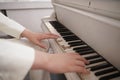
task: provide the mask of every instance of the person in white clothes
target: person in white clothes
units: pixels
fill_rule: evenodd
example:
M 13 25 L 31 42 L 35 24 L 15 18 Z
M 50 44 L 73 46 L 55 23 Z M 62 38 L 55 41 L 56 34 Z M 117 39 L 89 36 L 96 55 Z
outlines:
M 86 64 L 89 62 L 82 57 L 76 53 L 60 54 L 43 54 L 45 53 L 41 51 L 37 51 L 32 48 L 15 44 L 15 42 L 11 42 L 6 39 L 7 40 L 3 39 L 0 38 L 0 80 L 23 80 L 26 75 L 27 74 L 29 70 L 36 69 L 41 69 L 46 70 L 53 73 L 57 73 L 74 72 L 88 73 L 90 72 L 86 70 L 85 65 Z M 43 48 L 45 48 L 45 47 L 40 41 L 44 39 L 48 39 L 51 38 L 55 39 L 59 37 L 58 36 L 54 34 L 49 33 L 47 34 L 42 34 L 33 32 L 27 29 L 18 23 L 11 19 L 5 16 L 1 13 L 0 14 L 0 31 L 1 31 L 14 37 L 18 39 L 22 38 L 20 37 L 24 37 L 26 38 L 33 43 Z

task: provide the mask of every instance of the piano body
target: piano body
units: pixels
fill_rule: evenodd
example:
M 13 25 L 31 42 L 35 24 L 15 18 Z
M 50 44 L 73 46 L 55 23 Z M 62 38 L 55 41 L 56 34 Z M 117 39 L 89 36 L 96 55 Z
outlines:
M 51 17 L 47 17 L 43 19 L 42 18 L 43 25 L 42 23 L 42 27 L 44 31 L 53 33 L 57 34 L 61 36 L 59 39 L 55 40 L 49 40 L 53 49 L 54 53 L 73 52 L 77 52 L 91 62 L 89 63 L 91 64 L 87 65 L 86 64 L 86 68 L 91 70 L 91 72 L 89 75 L 85 75 L 78 73 L 65 73 L 67 80 L 120 80 L 120 64 L 119 60 L 120 56 L 120 0 L 52 0 L 52 3 L 54 7 L 54 13 Z

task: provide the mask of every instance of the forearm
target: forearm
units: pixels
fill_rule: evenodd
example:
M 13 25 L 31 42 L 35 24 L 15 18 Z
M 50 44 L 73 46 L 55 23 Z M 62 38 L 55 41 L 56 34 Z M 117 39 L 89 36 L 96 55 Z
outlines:
M 17 38 L 19 39 L 21 34 L 25 29 L 23 26 L 11 19 L 10 19 L 2 14 L 1 12 L 0 14 L 0 20 L 1 18 L 0 23 L 0 31 L 1 31 L 7 34 Z

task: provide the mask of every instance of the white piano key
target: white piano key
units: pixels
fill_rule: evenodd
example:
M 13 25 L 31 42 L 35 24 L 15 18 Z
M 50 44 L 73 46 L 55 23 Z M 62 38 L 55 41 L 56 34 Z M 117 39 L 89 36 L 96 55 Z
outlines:
M 94 61 L 95 60 L 102 59 L 102 57 L 97 58 L 88 60 L 89 61 Z
M 65 52 L 74 52 L 77 53 L 71 49 L 66 49 Z
M 105 61 L 103 61 L 98 63 L 86 65 L 86 69 L 87 68 L 98 65 L 105 63 L 108 63 Z
M 83 45 L 71 47 L 72 49 L 75 48 L 80 47 L 84 47 L 89 46 L 85 44 Z
M 82 57 L 86 57 L 98 55 L 97 53 L 90 53 L 92 54 L 81 55 Z
M 119 71 L 110 72 L 110 73 L 99 76 L 97 76 L 96 77 L 95 72 L 90 71 L 90 74 L 78 74 L 81 76 L 82 80 L 99 80 L 101 77 L 113 74 L 118 72 Z M 111 79 L 109 80 L 120 80 L 120 77 L 116 78 L 118 77 Z
M 99 79 L 101 77 L 110 75 L 118 72 L 119 71 L 113 71 L 115 72 L 110 72 L 110 73 L 99 76 L 98 75 Z
M 80 75 L 82 79 L 83 80 L 99 80 L 98 77 L 95 76 L 93 72 L 90 72 L 90 74 L 80 74 Z
M 45 23 L 47 27 L 50 32 L 58 35 L 61 36 L 55 29 L 49 22 L 45 22 Z

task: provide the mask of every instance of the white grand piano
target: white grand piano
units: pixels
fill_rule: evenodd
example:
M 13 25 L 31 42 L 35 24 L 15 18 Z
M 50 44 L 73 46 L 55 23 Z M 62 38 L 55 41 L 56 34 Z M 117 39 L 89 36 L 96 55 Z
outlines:
M 53 49 L 54 53 L 72 52 L 76 52 L 78 53 L 87 59 L 91 63 L 88 65 L 86 65 L 86 68 L 90 70 L 92 72 L 88 75 L 84 75 L 79 73 L 65 73 L 65 76 L 67 80 L 120 80 L 120 54 L 120 0 L 52 0 L 52 3 L 54 7 L 54 13 L 52 16 L 42 19 L 43 23 L 42 26 L 44 30 L 44 31 L 53 33 L 57 34 L 61 36 L 59 39 L 55 40 L 49 40 Z

